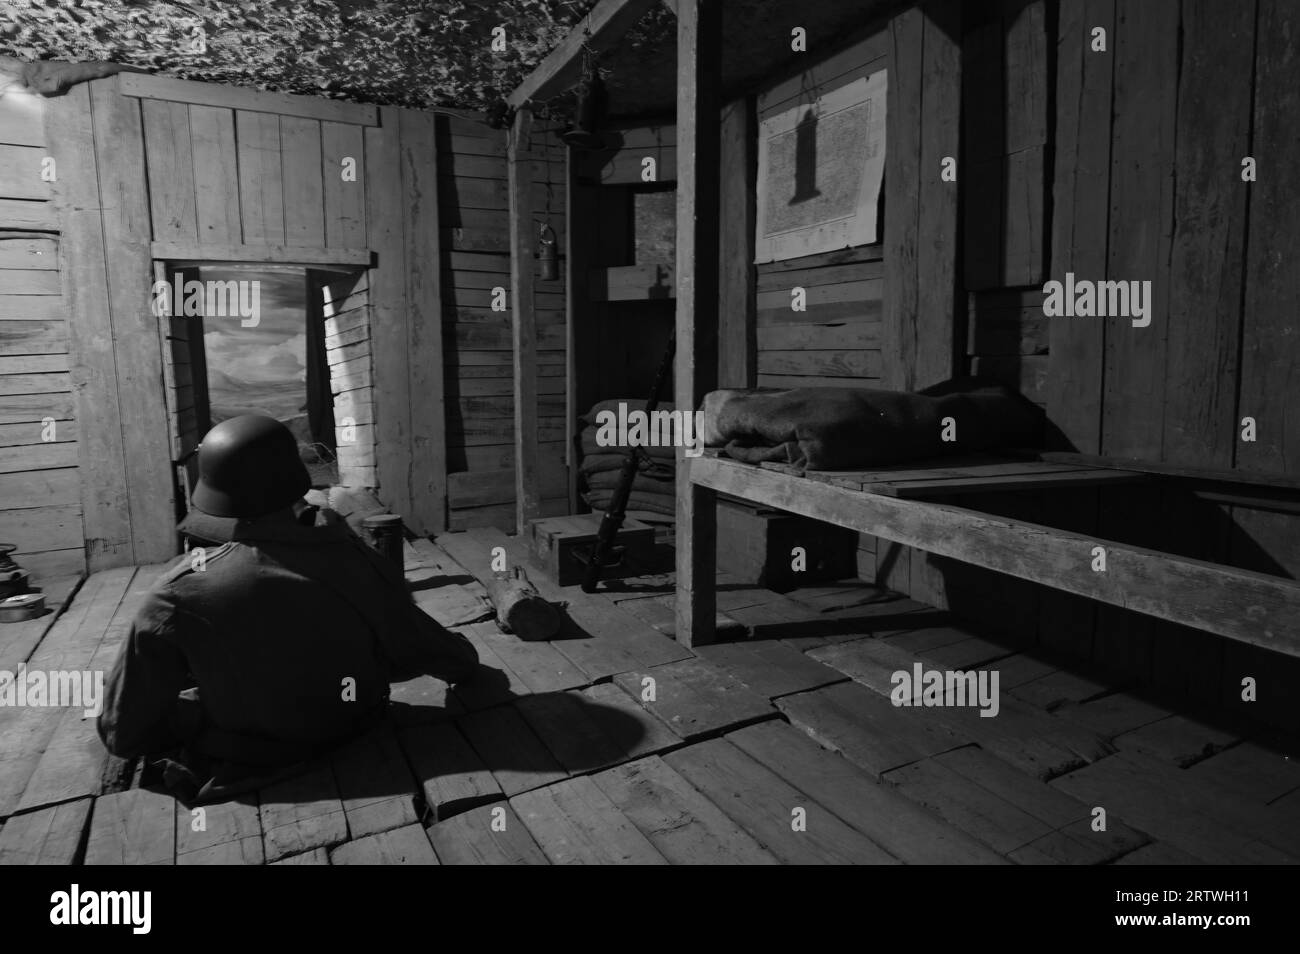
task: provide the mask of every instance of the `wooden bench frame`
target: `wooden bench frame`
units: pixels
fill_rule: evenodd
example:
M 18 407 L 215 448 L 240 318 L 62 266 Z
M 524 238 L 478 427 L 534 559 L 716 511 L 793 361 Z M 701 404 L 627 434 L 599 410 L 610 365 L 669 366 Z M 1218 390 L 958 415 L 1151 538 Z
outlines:
M 1269 575 L 991 515 L 966 508 L 861 491 L 715 456 L 686 461 L 692 485 L 881 537 L 944 556 L 1267 649 L 1300 656 L 1300 583 Z M 700 615 L 700 603 L 712 602 L 713 594 L 685 587 L 679 577 L 677 614 L 688 613 L 696 625 L 679 631 L 690 645 L 712 641 L 711 614 Z M 694 579 L 712 575 L 713 551 L 693 546 Z M 1106 550 L 1106 571 L 1092 570 L 1096 546 Z

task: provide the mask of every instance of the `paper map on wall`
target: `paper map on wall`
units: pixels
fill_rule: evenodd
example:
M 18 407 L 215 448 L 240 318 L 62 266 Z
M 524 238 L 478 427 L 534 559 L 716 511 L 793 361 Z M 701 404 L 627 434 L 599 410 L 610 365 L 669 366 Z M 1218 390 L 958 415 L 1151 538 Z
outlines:
M 886 73 L 881 70 L 763 121 L 759 131 L 756 263 L 771 262 L 877 242 L 877 204 L 884 168 Z

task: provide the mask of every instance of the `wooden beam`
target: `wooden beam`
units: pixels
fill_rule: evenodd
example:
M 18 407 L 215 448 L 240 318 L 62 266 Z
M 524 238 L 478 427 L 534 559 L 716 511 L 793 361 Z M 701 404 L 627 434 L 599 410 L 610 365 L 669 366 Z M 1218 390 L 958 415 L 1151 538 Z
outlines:
M 756 383 L 757 331 L 757 297 L 754 259 L 755 247 L 757 148 L 756 121 L 752 97 L 744 97 L 730 103 L 723 111 L 720 153 L 720 235 L 719 344 L 719 385 L 723 387 L 748 388 Z
M 508 97 L 508 104 L 518 109 L 532 100 L 545 99 L 575 83 L 580 73 L 584 45 L 599 53 L 613 47 L 623 36 L 658 0 L 602 0 L 577 24 L 573 30 Z
M 1025 522 L 1012 521 L 963 508 L 864 493 L 720 458 L 703 457 L 693 462 L 689 478 L 699 486 L 894 541 L 926 551 L 1274 651 L 1300 656 L 1300 584 L 1283 578 L 1187 558 Z M 1106 571 L 1092 570 L 1095 546 L 1106 550 Z
M 425 112 L 402 109 L 399 114 L 400 157 L 405 201 L 403 205 L 404 227 L 409 393 L 413 397 L 410 414 L 410 463 L 409 472 L 411 511 L 407 516 L 408 526 L 420 536 L 445 530 L 447 503 L 443 337 L 440 256 L 438 181 L 434 117 Z
M 125 448 L 126 476 L 134 563 L 160 563 L 176 555 L 175 484 L 167 462 L 171 460 L 169 426 L 163 394 L 164 371 L 156 318 L 151 311 L 150 226 L 143 125 L 138 101 L 119 95 L 114 79 L 100 79 L 90 84 L 95 150 L 101 194 L 103 238 L 118 398 Z
M 135 73 L 119 73 L 116 78 L 119 92 L 125 96 L 260 112 L 365 126 L 378 126 L 378 109 L 374 106 L 313 97 L 277 93 L 219 84 L 183 80 L 165 76 Z
M 701 407 L 704 396 L 716 386 L 718 367 L 718 310 L 720 279 L 720 204 L 721 104 L 720 100 L 721 0 L 678 0 L 677 108 L 678 170 L 676 248 L 677 260 L 675 406 L 685 414 Z M 691 468 L 701 461 L 685 457 L 684 448 L 678 448 L 676 465 L 676 635 L 688 647 L 714 641 L 716 598 L 716 494 L 691 480 Z
M 511 284 L 515 446 L 516 522 L 517 532 L 524 533 L 528 523 L 539 515 L 541 501 L 538 473 L 537 382 L 537 335 L 533 296 L 534 260 L 534 226 L 531 200 L 532 179 L 529 147 L 533 118 L 531 111 L 525 106 L 517 111 L 507 144 L 507 173 L 511 259 Z
M 403 210 L 406 200 L 402 190 L 399 127 L 399 111 L 393 107 L 382 107 L 383 125 L 365 129 L 365 184 L 367 244 L 377 252 L 377 264 L 368 274 L 373 382 L 372 397 L 375 432 L 375 468 L 380 500 L 407 519 L 412 512 L 409 473 L 411 446 L 411 403 L 405 269 L 407 264 L 403 232 Z
M 371 263 L 371 250 L 367 248 L 334 248 L 274 245 L 240 245 L 203 243 L 192 241 L 155 241 L 150 244 L 153 259 L 175 262 L 193 262 L 208 265 L 246 262 L 304 265 L 336 265 L 366 267 Z
M 54 203 L 38 203 L 43 208 L 50 205 L 51 223 L 61 231 L 62 278 L 64 282 L 72 382 L 75 395 L 75 416 L 80 430 L 78 471 L 85 537 L 96 542 L 86 550 L 89 572 L 133 563 L 127 493 L 123 423 L 118 401 L 112 324 L 109 313 L 103 229 L 95 152 L 88 145 L 93 139 L 89 86 L 79 83 L 62 96 L 49 99 L 45 114 L 49 148 L 63 174 L 54 185 Z M 11 412 L 3 420 L 39 420 L 53 411 L 56 403 L 42 394 L 39 413 Z

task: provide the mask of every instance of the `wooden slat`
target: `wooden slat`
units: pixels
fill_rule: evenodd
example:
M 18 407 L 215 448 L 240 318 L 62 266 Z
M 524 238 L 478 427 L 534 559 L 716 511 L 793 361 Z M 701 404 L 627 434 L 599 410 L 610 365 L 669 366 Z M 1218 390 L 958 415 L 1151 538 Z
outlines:
M 205 105 L 190 105 L 189 120 L 193 156 L 198 238 L 199 245 L 237 245 L 241 240 L 238 182 L 238 167 L 233 113 L 228 109 Z
M 689 659 L 646 670 L 635 670 L 617 675 L 613 681 L 686 741 L 714 733 L 722 729 L 776 716 L 766 697 L 754 692 L 726 671 L 697 659 Z M 652 687 L 653 698 L 645 699 Z
M 240 864 L 256 866 L 265 862 L 258 807 L 241 800 L 188 809 L 180 803 L 176 803 L 176 865 Z
M 718 368 L 717 308 L 720 284 L 720 250 L 721 100 L 721 3 L 716 0 L 679 0 L 677 42 L 677 104 L 679 177 L 677 193 L 675 342 L 674 393 L 676 408 L 696 408 L 716 385 Z M 717 528 L 714 494 L 691 481 L 682 448 L 676 452 L 676 551 L 677 597 L 675 635 L 686 646 L 711 643 L 715 639 L 716 603 L 714 591 Z
M 173 865 L 175 853 L 175 800 L 169 795 L 143 789 L 133 789 L 96 798 L 92 813 L 84 863 L 88 865 Z
M 917 343 L 912 327 L 918 313 L 918 247 L 919 203 L 922 150 L 921 100 L 924 77 L 923 54 L 924 17 L 920 9 L 908 10 L 891 20 L 889 28 L 890 57 L 887 96 L 887 140 L 885 182 L 885 205 L 891 211 L 884 221 L 885 304 L 881 335 L 882 347 L 890 356 L 881 385 L 893 390 L 912 390 L 916 363 L 915 351 Z
M 757 154 L 753 106 L 746 96 L 727 105 L 721 119 L 719 217 L 720 225 L 719 330 L 719 361 L 718 386 L 723 387 L 752 387 L 755 382 L 756 271 L 753 264 L 756 211 Z
M 24 237 L 0 238 L 0 269 L 28 269 L 55 270 L 59 268 L 58 253 L 58 239 L 51 237 L 41 237 L 35 234 Z M 1 222 L 7 229 L 9 224 Z
M 407 455 L 400 449 L 411 447 L 409 341 L 403 230 L 403 205 L 398 111 L 385 107 L 383 127 L 368 128 L 365 133 L 365 186 L 368 245 L 378 253 L 380 265 L 368 276 L 375 380 L 372 400 L 379 410 L 376 422 L 376 474 L 382 499 L 395 513 L 412 514 Z
M 370 126 L 378 124 L 377 108 L 371 106 L 313 97 L 274 93 L 212 83 L 187 81 L 160 75 L 132 73 L 120 73 L 116 78 L 121 94 L 128 96 L 218 107 L 262 112 Z
M 427 833 L 441 864 L 447 865 L 516 864 L 543 865 L 550 864 L 522 822 L 507 803 L 476 808 L 434 825 Z
M 499 706 L 463 716 L 459 724 L 466 737 L 492 773 L 501 790 L 508 796 L 550 784 L 566 777 L 566 773 L 554 759 L 517 711 L 507 706 Z
M 1104 454 L 1154 456 L 1152 449 L 1161 446 L 1166 395 L 1164 376 L 1150 374 L 1150 368 L 1164 368 L 1170 281 L 1168 268 L 1173 226 L 1175 143 L 1175 108 L 1177 100 L 1179 10 L 1176 5 L 1159 3 L 1137 6 L 1117 3 L 1114 51 L 1116 73 L 1111 171 L 1111 211 L 1108 278 L 1116 280 L 1150 280 L 1149 327 L 1135 327 L 1125 320 L 1109 320 L 1106 325 L 1105 382 L 1102 428 Z
M 1109 43 L 1104 53 L 1090 50 L 1092 30 L 1101 27 L 1109 38 L 1115 35 L 1115 0 L 1063 0 L 1060 10 L 1058 36 L 1057 112 L 1053 211 L 1052 276 L 1061 281 L 1067 272 L 1098 277 L 1106 273 L 1110 176 L 1110 139 L 1095 132 L 1110 128 L 1114 44 Z M 1087 453 L 1100 452 L 1105 325 L 1099 321 L 1058 318 L 1051 321 L 1048 408 L 1051 418 L 1074 449 Z
M 350 836 L 356 838 L 405 826 L 417 820 L 414 805 L 415 784 L 392 730 L 384 727 L 354 741 L 332 756 L 331 760 Z
M 355 248 L 364 244 L 366 233 L 366 162 L 364 153 L 362 126 L 333 122 L 321 122 L 322 170 L 325 209 L 324 214 L 326 244 L 332 248 Z M 343 161 L 349 158 L 355 160 L 355 179 L 343 180 Z M 431 191 L 436 180 L 431 179 L 429 185 Z M 397 139 L 403 138 L 399 129 Z
M 1182 6 L 1182 46 L 1179 79 L 1177 129 L 1198 129 L 1198 136 L 1178 135 L 1175 177 L 1175 229 L 1172 251 L 1165 388 L 1168 395 L 1163 431 L 1163 460 L 1224 468 L 1231 465 L 1239 425 L 1233 420 L 1243 260 L 1239 250 L 1245 241 L 1247 189 L 1239 179 L 1220 175 L 1224 165 L 1249 153 L 1254 3 L 1239 4 L 1224 18 L 1207 2 L 1190 2 Z
M 1295 6 L 1275 0 L 1259 0 L 1253 153 L 1262 167 L 1257 182 L 1249 184 L 1251 209 L 1245 277 L 1246 290 L 1243 322 L 1240 397 L 1232 426 L 1239 436 L 1240 420 L 1248 415 L 1257 421 L 1258 436 L 1254 442 L 1236 441 L 1236 465 L 1246 470 L 1291 475 L 1300 472 L 1300 427 L 1287 409 L 1295 407 L 1300 388 L 1294 343 L 1300 292 L 1294 271 L 1287 270 L 1269 251 L 1294 246 L 1297 232 L 1297 196 L 1263 170 L 1293 168 L 1300 159 L 1300 147 L 1288 130 L 1288 116 L 1294 115 L 1300 95 L 1293 79 L 1297 65 L 1297 51 L 1290 39 L 1298 28 Z
M 0 144 L 0 194 L 13 199 L 48 200 L 51 194 L 50 183 L 42 178 L 43 161 L 48 152 L 43 148 L 28 146 Z
M 279 120 L 284 201 L 285 241 L 289 246 L 299 248 L 319 248 L 325 246 L 324 211 L 324 188 L 322 174 L 321 126 L 318 120 L 282 114 Z
M 671 864 L 740 864 L 765 865 L 778 863 L 776 858 L 657 756 L 594 775 L 593 781 Z
M 411 825 L 358 838 L 336 848 L 330 854 L 330 863 L 334 865 L 358 864 L 363 865 L 435 865 L 439 863 L 423 826 L 419 824 Z
M 198 237 L 196 219 L 196 190 L 188 108 L 184 103 L 148 100 L 141 103 L 149 177 L 150 208 L 154 238 L 163 241 L 196 241 Z
M 0 865 L 70 865 L 75 862 L 91 807 L 92 799 L 86 798 L 9 818 L 0 834 Z
M 903 361 L 910 355 L 915 363 L 907 378 L 909 389 L 925 387 L 950 379 L 956 372 L 957 246 L 958 188 L 956 183 L 941 181 L 945 158 L 959 156 L 962 75 L 961 54 L 961 4 L 955 0 L 932 0 L 924 5 L 920 93 L 925 111 L 920 133 L 920 194 L 926 197 L 917 204 L 916 241 L 916 313 L 907 328 L 914 340 L 903 350 Z
M 17 199 L 5 197 L 0 199 L 0 222 L 5 228 L 50 231 L 58 231 L 58 219 L 57 212 L 52 203 L 45 201 Z
M 1020 522 L 1009 522 L 960 508 L 859 493 L 729 461 L 705 457 L 691 462 L 689 477 L 718 491 L 847 527 L 1025 579 L 1256 645 L 1294 654 L 1300 652 L 1300 636 L 1289 622 L 1300 609 L 1300 587 L 1288 580 Z M 1091 572 L 1091 549 L 1098 544 L 1107 548 L 1108 573 Z
M 343 842 L 347 837 L 347 822 L 333 774 L 327 763 L 313 768 L 310 772 L 270 786 L 259 793 L 259 810 L 267 862 L 272 863 L 287 856 Z
M 789 782 L 904 862 L 911 864 L 1003 864 L 1002 858 L 961 831 L 955 830 L 916 804 L 875 781 L 847 760 L 817 745 L 805 734 L 781 722 L 767 722 L 727 734 L 726 740 Z
M 811 798 L 726 741 L 718 739 L 695 744 L 664 757 L 664 762 L 713 802 L 721 807 L 737 824 L 785 864 L 896 864 L 898 860 Z M 796 830 L 792 823 L 795 809 L 805 809 L 807 830 Z
M 618 808 L 590 777 L 582 776 L 513 798 L 511 806 L 552 864 L 667 864 L 665 858 Z
M 584 50 L 591 50 L 597 55 L 602 51 L 617 45 L 629 29 L 657 0 L 600 0 L 565 39 L 561 41 L 507 98 L 509 104 L 517 108 L 524 106 L 531 100 L 543 100 L 571 84 L 580 71 L 580 60 Z
M 244 245 L 212 242 L 164 241 L 151 243 L 152 258 L 181 262 L 201 262 L 208 264 L 253 262 L 310 265 L 345 265 L 364 266 L 370 264 L 371 254 L 370 249 L 358 247 L 340 247 L 322 248 L 307 246 Z
M 30 269 L 6 268 L 0 270 L 0 291 L 13 295 L 59 295 L 61 290 L 58 272 L 48 269 Z
M 9 88 L 0 99 L 0 142 L 18 145 L 40 146 L 45 144 L 45 136 L 42 120 L 44 99 L 39 96 L 20 89 Z
M 427 805 L 437 819 L 448 818 L 469 807 L 503 797 L 501 789 L 491 773 L 458 730 L 450 725 L 422 725 L 405 729 L 401 734 L 402 746 L 423 789 Z
M 238 182 L 243 243 L 257 245 L 282 245 L 286 244 L 284 216 L 284 193 L 279 118 L 272 114 L 236 110 L 235 127 L 237 142 Z
M 410 408 L 410 511 L 405 515 L 408 528 L 421 535 L 441 532 L 446 527 L 447 472 L 445 422 L 443 341 L 439 326 L 442 291 L 441 272 L 430 264 L 440 261 L 436 147 L 433 116 L 405 109 L 399 115 L 403 190 L 408 199 L 403 205 L 405 243 L 409 394 L 421 396 Z
M 76 418 L 85 431 L 78 489 L 75 475 L 69 473 L 71 494 L 82 498 L 85 508 L 85 534 L 98 542 L 87 556 L 91 570 L 131 560 L 131 543 L 120 408 L 115 383 L 117 374 L 104 264 L 105 249 L 96 155 L 86 144 L 93 139 L 89 87 L 82 84 L 46 104 L 50 148 L 62 172 L 56 190 L 63 217 L 63 254 L 67 256 L 68 305 L 71 349 L 80 356 L 76 378 Z M 21 408 L 13 405 L 0 411 L 2 420 L 40 420 Z M 61 399 L 63 413 L 48 411 L 56 418 L 71 415 L 71 402 Z
M 533 124 L 532 112 L 524 107 L 516 115 L 508 140 L 507 172 L 508 176 L 511 261 L 511 321 L 515 399 L 514 418 L 516 531 L 523 533 L 529 521 L 537 517 L 541 495 L 538 473 L 536 386 L 537 376 L 535 357 L 538 345 L 534 308 L 533 267 L 534 230 L 529 194 L 531 183 L 527 165 Z

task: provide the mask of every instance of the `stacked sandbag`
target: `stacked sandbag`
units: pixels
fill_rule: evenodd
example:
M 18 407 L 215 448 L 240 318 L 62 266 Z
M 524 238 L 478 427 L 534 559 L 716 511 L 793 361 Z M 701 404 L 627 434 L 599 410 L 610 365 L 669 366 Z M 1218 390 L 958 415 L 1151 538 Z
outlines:
M 594 510 L 605 511 L 611 504 L 628 450 L 627 446 L 602 446 L 597 442 L 598 427 L 597 416 L 605 410 L 618 414 L 620 403 L 629 409 L 644 409 L 644 399 L 611 399 L 598 403 L 580 419 L 584 426 L 580 434 L 582 457 L 579 465 L 580 483 L 583 498 Z M 670 516 L 675 515 L 675 449 L 670 446 L 642 446 L 636 448 L 638 469 L 627 505 L 628 510 L 643 510 Z M 658 410 L 673 411 L 672 404 L 660 404 Z

